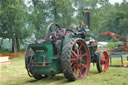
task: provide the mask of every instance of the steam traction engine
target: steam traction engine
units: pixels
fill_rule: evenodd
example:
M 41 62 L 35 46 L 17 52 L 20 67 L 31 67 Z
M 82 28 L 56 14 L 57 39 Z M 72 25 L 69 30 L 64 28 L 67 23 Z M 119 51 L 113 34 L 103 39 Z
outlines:
M 56 74 L 60 73 L 64 73 L 65 79 L 66 77 L 69 81 L 80 80 L 86 77 L 89 71 L 90 66 L 90 62 L 96 63 L 97 64 L 97 68 L 99 72 L 106 72 L 108 68 L 109 64 L 109 58 L 107 52 L 104 51 L 100 52 L 96 52 L 97 47 L 97 43 L 94 41 L 87 41 L 89 42 L 87 45 L 86 30 L 89 30 L 89 14 L 88 9 L 86 9 L 84 10 L 85 22 L 86 26 L 82 25 L 78 27 L 77 31 L 67 30 L 69 29 L 63 28 L 61 27 L 57 24 L 52 23 L 48 25 L 47 30 L 46 28 L 45 40 L 39 41 L 37 41 L 31 44 L 29 44 L 26 52 L 25 61 L 26 68 L 29 76 L 32 77 L 33 77 L 38 80 L 43 78 L 47 78 L 49 75 L 53 76 Z

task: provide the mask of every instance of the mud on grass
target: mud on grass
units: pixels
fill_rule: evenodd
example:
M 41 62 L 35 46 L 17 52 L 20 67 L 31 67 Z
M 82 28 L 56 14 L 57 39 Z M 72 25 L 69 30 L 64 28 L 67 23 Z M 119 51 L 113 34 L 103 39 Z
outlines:
M 122 67 L 110 67 L 108 71 L 104 73 L 98 73 L 97 68 L 96 70 L 96 66 L 91 65 L 90 70 L 88 75 L 85 79 L 81 80 L 78 80 L 73 82 L 69 82 L 65 79 L 63 74 L 58 74 L 54 77 L 48 77 L 48 78 L 37 81 L 33 78 L 31 78 L 29 77 L 25 68 L 24 59 L 23 55 L 22 57 L 16 58 L 12 60 L 11 59 L 11 64 L 1 65 L 0 68 L 0 85 L 128 85 L 128 68 Z M 112 61 L 115 63 L 117 62 Z

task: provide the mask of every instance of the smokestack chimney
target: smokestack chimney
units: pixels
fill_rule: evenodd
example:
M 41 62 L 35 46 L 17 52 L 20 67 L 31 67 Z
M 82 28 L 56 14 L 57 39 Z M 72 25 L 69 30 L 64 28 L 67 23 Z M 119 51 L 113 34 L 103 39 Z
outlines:
M 87 8 L 83 10 L 85 19 L 84 21 L 86 26 L 86 29 L 90 29 L 90 19 L 89 12 L 88 8 Z

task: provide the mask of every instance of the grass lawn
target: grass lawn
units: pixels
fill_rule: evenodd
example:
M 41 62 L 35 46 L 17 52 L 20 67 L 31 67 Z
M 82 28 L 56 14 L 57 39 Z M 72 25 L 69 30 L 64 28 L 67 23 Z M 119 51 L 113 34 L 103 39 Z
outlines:
M 109 67 L 109 70 L 107 72 L 103 73 L 98 73 L 97 68 L 96 70 L 96 66 L 91 65 L 90 70 L 88 75 L 85 79 L 81 80 L 79 80 L 72 82 L 68 82 L 64 76 L 63 74 L 58 74 L 54 77 L 51 77 L 37 81 L 33 78 L 31 78 L 29 77 L 25 68 L 24 59 L 24 57 L 19 57 L 21 58 L 16 58 L 12 60 L 11 59 L 11 64 L 1 65 L 0 68 L 0 85 L 128 85 L 128 68 L 124 67 Z M 114 60 L 113 62 L 115 63 Z

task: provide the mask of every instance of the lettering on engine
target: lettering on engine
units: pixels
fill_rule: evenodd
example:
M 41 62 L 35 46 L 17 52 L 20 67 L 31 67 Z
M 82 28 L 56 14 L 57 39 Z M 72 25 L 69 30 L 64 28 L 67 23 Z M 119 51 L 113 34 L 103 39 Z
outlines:
M 43 50 L 36 50 L 36 52 L 46 52 Z

